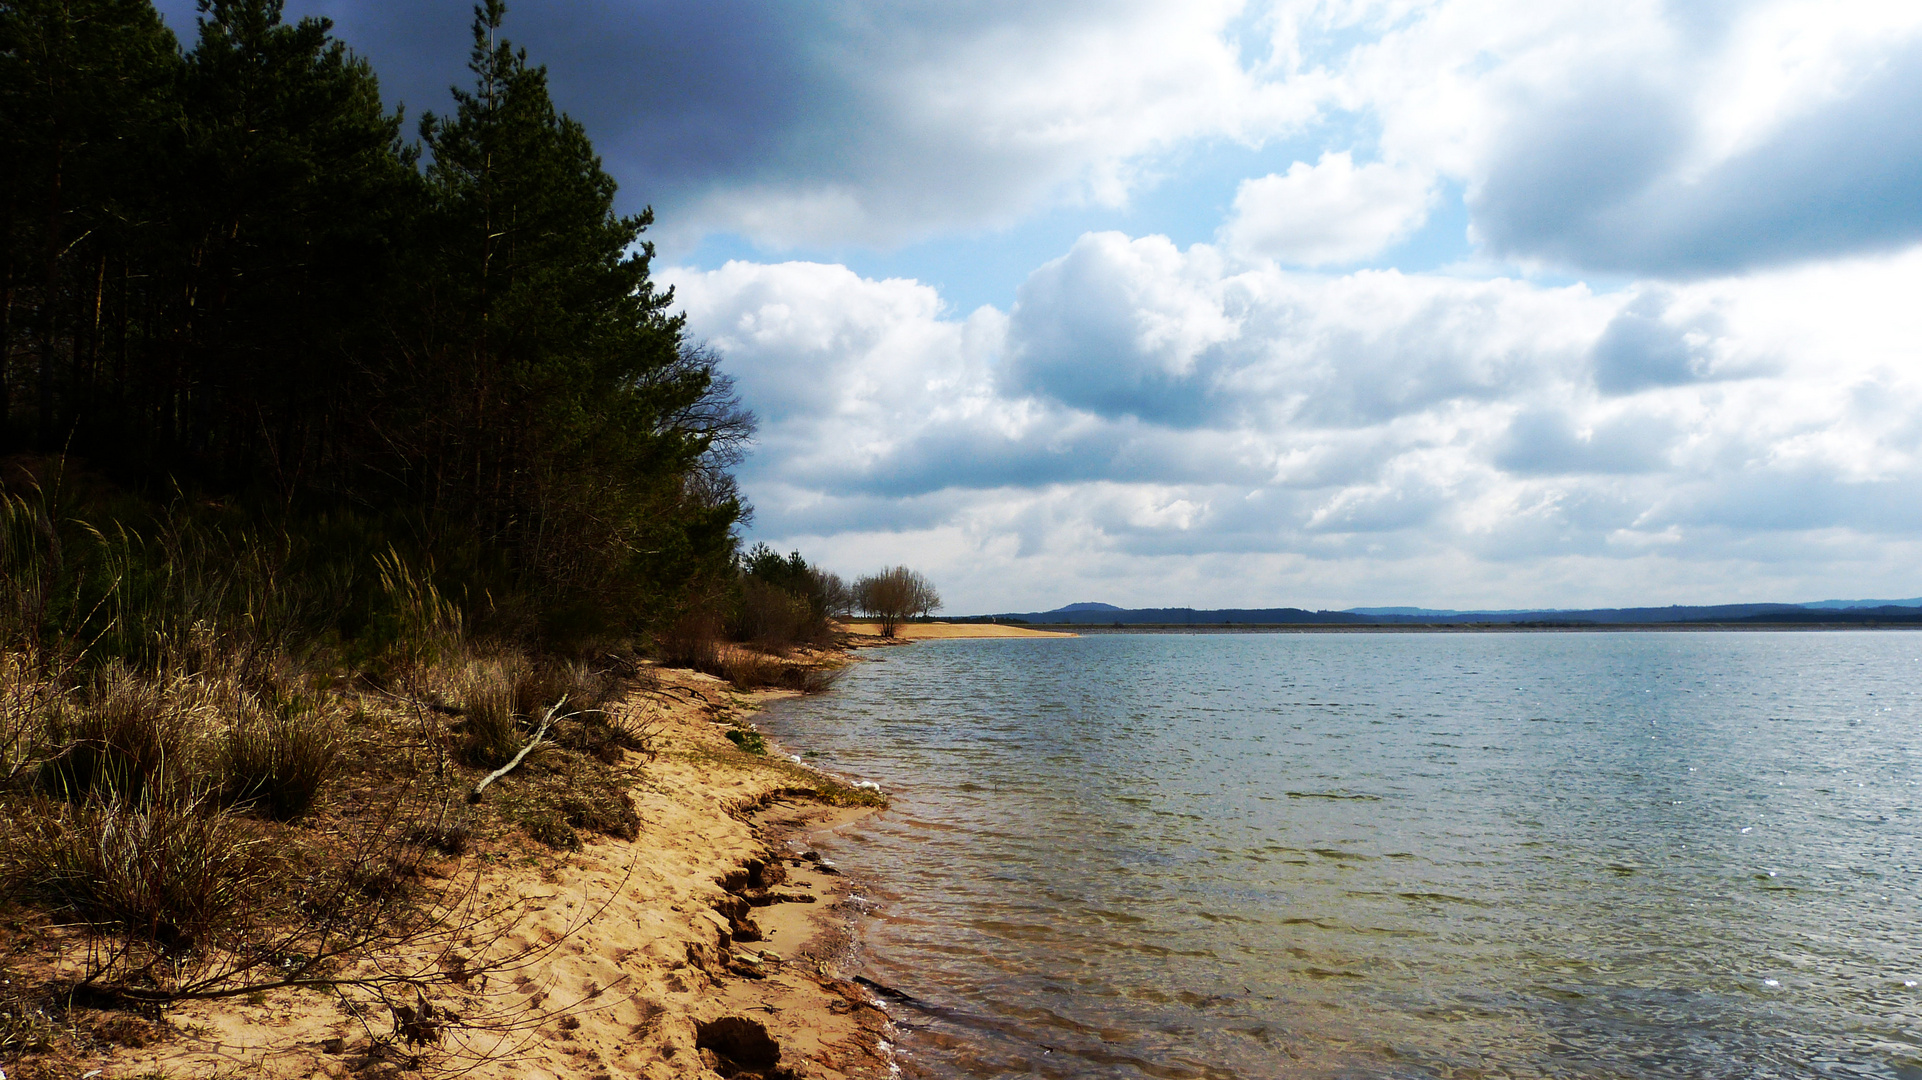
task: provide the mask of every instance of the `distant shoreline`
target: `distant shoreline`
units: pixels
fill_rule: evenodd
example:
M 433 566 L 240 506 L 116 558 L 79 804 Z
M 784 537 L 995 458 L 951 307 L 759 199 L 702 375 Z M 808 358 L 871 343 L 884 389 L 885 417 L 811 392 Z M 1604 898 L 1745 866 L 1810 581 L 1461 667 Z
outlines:
M 1078 636 L 1087 627 L 1039 627 L 1017 624 L 978 622 L 953 623 L 933 621 L 929 622 L 904 622 L 897 628 L 896 641 L 948 639 L 1029 638 L 1058 638 Z M 870 621 L 849 621 L 841 624 L 841 630 L 852 636 L 882 640 L 878 624 Z
M 1770 623 L 1736 622 L 1590 623 L 1475 623 L 1441 624 L 1370 623 L 1338 624 L 1131 623 L 1116 626 L 1087 623 L 1023 624 L 1019 627 L 1000 624 L 980 625 L 1058 633 L 1067 629 L 1078 635 L 1145 633 L 1237 634 L 1241 633 L 1382 634 L 1615 632 L 1818 632 L 1882 630 L 1922 630 L 1922 621 L 1839 621 L 1801 621 Z M 1020 636 L 995 634 L 944 634 L 931 637 Z M 903 626 L 904 637 L 911 627 Z

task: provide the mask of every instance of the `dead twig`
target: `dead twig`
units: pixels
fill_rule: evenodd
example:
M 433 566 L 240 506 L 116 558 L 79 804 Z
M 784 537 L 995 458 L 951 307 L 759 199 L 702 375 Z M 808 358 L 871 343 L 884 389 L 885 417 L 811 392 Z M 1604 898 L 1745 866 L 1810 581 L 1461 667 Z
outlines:
M 542 741 L 555 714 L 567 702 L 564 695 L 561 700 L 549 707 L 539 727 L 534 735 L 511 760 L 479 781 L 467 796 L 467 801 L 472 804 L 480 802 L 485 789 L 494 782 L 517 768 L 533 749 Z

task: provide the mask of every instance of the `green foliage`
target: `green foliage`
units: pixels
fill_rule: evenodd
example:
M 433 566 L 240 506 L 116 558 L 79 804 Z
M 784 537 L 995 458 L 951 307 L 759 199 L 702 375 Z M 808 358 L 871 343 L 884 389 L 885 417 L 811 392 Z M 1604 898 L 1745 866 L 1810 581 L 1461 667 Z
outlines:
M 725 734 L 728 740 L 745 752 L 754 755 L 765 755 L 767 751 L 765 739 L 758 731 L 736 728 L 728 730 Z
M 839 577 L 807 563 L 797 550 L 784 558 L 763 543 L 757 544 L 739 560 L 739 596 L 733 628 L 734 637 L 777 652 L 799 642 L 820 643 L 829 637 L 829 619 L 845 613 L 849 605 L 848 590 Z

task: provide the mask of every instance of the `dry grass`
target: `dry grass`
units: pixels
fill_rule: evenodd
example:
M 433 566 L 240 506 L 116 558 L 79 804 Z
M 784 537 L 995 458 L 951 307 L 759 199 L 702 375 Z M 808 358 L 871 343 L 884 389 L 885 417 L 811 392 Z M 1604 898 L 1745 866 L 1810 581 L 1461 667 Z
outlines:
M 374 562 L 375 611 L 362 639 L 299 636 L 328 623 L 300 607 L 351 591 L 285 577 L 286 561 L 248 538 L 88 531 L 99 551 L 79 570 L 75 542 L 61 548 L 48 508 L 8 496 L 0 504 L 0 909 L 0 958 L 34 957 L 30 973 L 11 968 L 0 982 L 0 1045 L 10 1075 L 35 1072 L 16 1055 L 38 1056 L 58 1076 L 65 1051 L 98 1052 L 103 1036 L 76 1028 L 56 1003 L 82 989 L 90 1001 L 158 1011 L 182 999 L 242 996 L 291 985 L 343 988 L 356 971 L 379 971 L 355 993 L 411 995 L 445 974 L 438 968 L 382 967 L 395 956 L 431 956 L 487 932 L 497 914 L 476 905 L 478 868 L 537 854 L 536 844 L 572 849 L 589 833 L 632 840 L 645 828 L 628 793 L 658 748 L 644 690 L 653 676 L 632 660 L 596 667 L 468 641 L 460 611 L 392 548 Z M 697 667 L 722 673 L 738 687 L 827 685 L 834 676 L 759 650 L 720 645 L 705 623 L 684 636 Z M 461 798 L 483 770 L 510 759 L 550 709 L 555 714 L 545 743 L 476 807 Z M 815 790 L 824 801 L 861 801 L 866 793 L 797 773 L 795 790 Z M 463 854 L 474 873 L 448 880 L 442 859 Z
M 17 815 L 0 860 L 13 884 L 89 918 L 108 921 L 168 948 L 189 947 L 230 924 L 232 914 L 258 884 L 262 863 L 256 857 L 257 836 L 238 818 L 201 798 L 132 800 L 99 795 L 77 804 L 44 800 L 15 807 Z
M 261 977 L 244 964 L 222 973 L 208 942 L 253 942 L 252 955 L 316 956 L 312 947 L 260 945 L 316 932 L 331 941 L 384 940 L 404 910 L 430 900 L 417 868 L 423 859 L 513 843 L 514 833 L 551 821 L 542 840 L 567 846 L 575 830 L 633 839 L 641 825 L 626 791 L 633 778 L 622 762 L 630 750 L 649 750 L 652 734 L 642 714 L 598 707 L 624 691 L 620 680 L 577 663 L 539 665 L 518 654 L 496 651 L 483 656 L 457 655 L 412 670 L 414 683 L 448 688 L 458 708 L 415 697 L 365 693 L 346 682 L 296 695 L 294 677 L 243 679 L 233 664 L 175 676 L 112 662 L 70 686 L 16 654 L 0 654 L 0 718 L 8 771 L 0 785 L 0 896 L 23 897 L 78 918 L 106 958 L 89 977 L 110 986 L 137 977 L 144 999 L 169 992 L 136 972 L 132 957 L 197 953 L 196 994 Z M 475 778 L 458 761 L 491 721 L 498 743 L 520 748 L 525 709 L 576 699 L 586 706 L 555 727 L 556 738 L 514 775 L 515 798 L 470 811 L 458 797 Z M 287 828 L 310 817 L 316 828 Z
M 142 677 L 117 661 L 100 672 L 77 702 L 66 695 L 46 695 L 58 703 L 44 714 L 45 725 L 37 741 L 44 755 L 39 771 L 41 786 L 65 798 L 82 799 L 98 794 L 136 800 L 152 790 L 165 793 L 188 782 L 202 768 L 200 735 L 205 725 L 204 697 L 192 681 Z
M 462 756 L 469 765 L 492 769 L 508 761 L 522 746 L 521 722 L 525 714 L 518 709 L 518 688 L 525 675 L 526 661 L 518 657 L 498 658 L 469 662 L 460 677 L 458 695 L 462 734 Z
M 253 809 L 276 821 L 290 821 L 307 811 L 326 782 L 338 771 L 343 737 L 338 721 L 328 714 L 287 706 L 271 710 L 244 708 L 225 733 L 221 766 L 225 800 L 231 805 Z
M 333 652 L 296 660 L 278 626 L 271 568 L 240 568 L 225 582 L 214 559 L 188 555 L 177 536 L 159 570 L 137 565 L 134 540 L 101 541 L 140 590 L 114 591 L 74 619 L 106 611 L 115 651 L 88 655 L 88 639 L 35 637 L 47 623 L 49 567 L 36 518 L 17 507 L 0 507 L 0 567 L 23 573 L 0 581 L 0 899 L 33 913 L 32 929 L 0 927 L 0 943 L 44 959 L 9 992 L 21 1001 L 52 1002 L 79 985 L 96 998 L 158 1010 L 182 998 L 236 996 L 285 985 L 339 985 L 363 958 L 431 954 L 477 933 L 489 915 L 473 905 L 472 878 L 439 878 L 436 860 L 464 853 L 475 869 L 549 848 L 577 848 L 592 833 L 632 841 L 645 829 L 629 791 L 658 747 L 645 692 L 653 675 L 631 661 L 604 668 L 467 643 L 457 610 L 393 553 L 379 564 L 379 586 L 398 611 L 364 664 L 345 670 Z M 738 687 L 825 688 L 836 673 L 694 633 L 687 648 Z M 0 1019 L 0 1051 L 46 1056 L 95 1045 L 51 1013 L 22 1008 Z M 461 798 L 482 771 L 512 758 L 551 709 L 555 716 L 544 744 L 473 808 Z M 792 788 L 832 803 L 870 802 L 879 795 L 794 769 Z M 397 987 L 444 977 L 432 968 L 391 973 Z

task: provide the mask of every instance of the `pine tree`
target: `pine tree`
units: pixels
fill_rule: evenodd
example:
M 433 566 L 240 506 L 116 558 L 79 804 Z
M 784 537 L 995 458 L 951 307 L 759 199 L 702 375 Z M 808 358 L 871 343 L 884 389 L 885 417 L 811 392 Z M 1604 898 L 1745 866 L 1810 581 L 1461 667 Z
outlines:
M 184 82 L 185 124 L 173 182 L 173 315 L 183 359 L 174 382 L 157 395 L 183 414 L 185 431 L 169 460 L 196 459 L 197 472 L 230 486 L 265 480 L 285 494 L 331 454 L 360 374 L 347 356 L 368 346 L 364 315 L 378 310 L 421 201 L 410 154 L 399 145 L 400 115 L 385 112 L 372 69 L 330 36 L 327 19 L 282 20 L 282 0 L 202 0 L 198 43 L 187 59 Z
M 506 5 L 485 0 L 473 20 L 472 88 L 456 90 L 453 116 L 427 115 L 422 124 L 435 240 L 429 320 L 411 352 L 413 374 L 437 384 L 428 398 L 445 406 L 421 425 L 418 449 L 431 504 L 480 536 L 501 537 L 512 550 L 521 587 L 541 595 L 544 607 L 575 612 L 657 602 L 667 583 L 726 566 L 738 501 L 689 498 L 689 480 L 721 431 L 690 419 L 720 391 L 703 353 L 685 348 L 683 317 L 671 313 L 672 293 L 655 289 L 649 273 L 654 247 L 641 239 L 653 213 L 622 217 L 614 211 L 615 188 L 580 125 L 555 109 L 544 72 L 499 35 Z
M 492 0 L 476 9 L 471 88 L 455 90 L 452 114 L 422 120 L 426 156 L 400 140 L 401 116 L 384 108 L 375 75 L 316 19 L 284 20 L 282 0 L 201 0 L 196 44 L 184 55 L 147 0 L 0 0 L 0 454 L 31 446 L 68 454 L 148 493 L 198 493 L 285 526 L 303 515 L 344 512 L 372 535 L 432 558 L 499 632 L 634 629 L 732 574 L 733 528 L 746 513 L 728 473 L 753 425 L 709 351 L 685 340 L 683 321 L 651 279 L 650 213 L 617 215 L 614 186 L 581 126 L 554 108 L 544 71 L 499 37 L 505 6 Z

